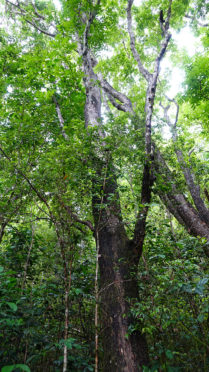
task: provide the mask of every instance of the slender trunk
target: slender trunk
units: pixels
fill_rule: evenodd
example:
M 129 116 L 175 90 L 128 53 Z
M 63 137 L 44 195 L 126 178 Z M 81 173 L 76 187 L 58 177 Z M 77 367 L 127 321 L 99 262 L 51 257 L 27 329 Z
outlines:
M 99 349 L 98 322 L 98 314 L 99 296 L 98 277 L 99 263 L 98 259 L 99 257 L 99 243 L 98 232 L 96 232 L 96 263 L 95 282 L 95 372 L 98 372 L 98 355 Z
M 68 263 L 68 259 L 66 256 L 66 243 L 60 233 L 60 231 L 58 223 L 55 223 L 55 228 L 57 236 L 61 254 L 64 273 L 64 280 L 65 294 L 64 301 L 65 307 L 64 328 L 64 338 L 63 359 L 63 372 L 67 372 L 68 356 L 68 351 L 66 342 L 68 338 L 69 315 L 69 294 L 71 286 L 71 282 L 72 262 L 72 257 L 71 255 L 70 265 L 70 267 Z
M 26 339 L 25 350 L 24 356 L 24 360 L 23 363 L 26 364 L 27 357 L 28 353 L 28 339 Z
M 23 294 L 23 292 L 25 285 L 27 273 L 28 268 L 30 259 L 31 252 L 33 247 L 34 237 L 34 227 L 33 225 L 31 226 L 32 232 L 31 242 L 29 247 L 26 261 L 24 269 L 22 285 L 21 290 L 21 294 Z
M 65 322 L 64 337 L 64 341 L 66 342 L 68 338 L 68 334 L 69 318 L 69 294 L 71 286 L 71 277 L 72 265 L 72 261 L 71 259 L 70 265 L 70 269 L 69 273 L 65 271 Z M 63 372 L 67 372 L 68 356 L 67 344 L 65 342 L 64 346 L 63 355 Z

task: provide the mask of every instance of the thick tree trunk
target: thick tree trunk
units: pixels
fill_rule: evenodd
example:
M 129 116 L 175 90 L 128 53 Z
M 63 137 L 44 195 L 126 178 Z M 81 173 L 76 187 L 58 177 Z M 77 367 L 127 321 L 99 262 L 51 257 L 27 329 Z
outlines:
M 100 234 L 100 253 L 101 257 L 99 261 L 100 265 L 101 297 L 102 327 L 102 335 L 104 355 L 104 361 L 102 371 L 110 371 L 114 372 L 118 371 L 131 372 L 140 371 L 142 366 L 148 364 L 148 351 L 146 341 L 144 337 L 139 330 L 129 334 L 130 326 L 134 326 L 131 320 L 130 309 L 130 305 L 137 296 L 137 282 L 131 275 L 136 275 L 136 271 L 131 273 L 131 267 L 127 264 L 121 264 L 121 262 L 126 260 L 126 255 L 122 254 L 121 250 L 125 252 L 128 246 L 125 238 L 118 232 L 113 232 L 111 226 L 107 226 Z
M 93 210 L 97 234 L 99 241 L 100 294 L 100 303 L 101 323 L 102 327 L 101 336 L 103 343 L 104 358 L 102 363 L 101 370 L 111 372 L 122 371 L 133 372 L 142 370 L 142 366 L 149 364 L 148 351 L 145 337 L 141 334 L 140 329 L 130 333 L 130 326 L 134 326 L 134 320 L 131 316 L 130 311 L 131 306 L 138 297 L 137 276 L 137 272 L 139 255 L 133 242 L 128 239 L 122 222 L 120 210 L 119 198 L 114 174 L 109 168 L 106 175 L 105 185 L 102 198 L 93 197 Z
M 148 364 L 148 353 L 146 341 L 144 337 L 139 330 L 129 334 L 131 323 L 134 328 L 130 313 L 130 306 L 137 297 L 137 290 L 136 271 L 132 265 L 128 263 L 127 252 L 129 246 L 125 237 L 121 234 L 120 227 L 115 224 L 114 228 L 110 225 L 106 226 L 99 234 L 100 248 L 100 256 L 99 263 L 100 267 L 101 297 L 102 327 L 102 334 L 104 357 L 103 371 L 110 371 L 115 372 L 123 371 L 131 372 L 140 371 L 140 367 Z

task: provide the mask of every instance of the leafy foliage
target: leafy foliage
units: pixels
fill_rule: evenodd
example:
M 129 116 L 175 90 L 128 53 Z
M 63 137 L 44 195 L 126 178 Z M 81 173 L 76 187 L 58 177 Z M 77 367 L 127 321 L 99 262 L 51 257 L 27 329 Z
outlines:
M 124 224 L 128 236 L 132 238 L 137 214 L 143 209 L 140 198 L 144 161 L 144 109 L 146 89 L 144 78 L 137 75 L 137 65 L 131 55 L 125 20 L 126 1 L 105 0 L 98 7 L 98 12 L 90 29 L 89 43 L 98 61 L 94 72 L 102 72 L 103 76 L 132 100 L 136 116 L 123 112 L 119 112 L 108 102 L 109 110 L 103 96 L 103 129 L 106 137 L 100 137 L 97 128 L 84 129 L 85 91 L 83 81 L 86 77 L 81 67 L 81 59 L 78 55 L 76 38 L 83 35 L 86 25 L 80 21 L 85 14 L 90 14 L 94 1 L 61 1 L 62 8 L 59 13 L 51 2 L 39 1 L 22 3 L 24 11 L 21 16 L 9 10 L 16 22 L 8 23 L 7 32 L 0 30 L 0 102 L 0 152 L 0 224 L 1 228 L 0 267 L 0 366 L 2 372 L 15 371 L 61 371 L 63 367 L 63 348 L 68 348 L 68 371 L 93 371 L 95 348 L 95 281 L 96 249 L 91 226 L 93 226 L 92 197 L 98 198 L 105 181 L 108 155 L 114 165 Z M 187 166 L 191 167 L 197 182 L 207 196 L 208 182 L 208 151 L 206 141 L 208 137 L 208 31 L 198 26 L 196 15 L 205 17 L 208 6 L 204 0 L 191 2 L 175 0 L 173 4 L 172 28 L 177 30 L 186 23 L 183 17 L 186 11 L 192 16 L 191 27 L 202 37 L 203 53 L 191 57 L 185 56 L 180 63 L 185 71 L 184 91 L 177 96 L 180 107 L 179 121 L 177 125 L 178 138 L 175 144 L 162 133 L 166 125 L 157 103 L 164 100 L 162 92 L 169 82 L 165 73 L 157 90 L 153 133 L 156 143 L 164 155 L 173 177 L 167 185 L 160 174 L 153 188 L 153 199 L 150 205 L 143 256 L 139 264 L 138 282 L 139 286 L 139 299 L 132 306 L 133 323 L 129 328 L 127 338 L 139 328 L 147 335 L 150 352 L 151 365 L 149 371 L 207 371 L 209 359 L 208 338 L 209 319 L 208 290 L 209 276 L 207 260 L 203 253 L 203 247 L 208 243 L 205 239 L 189 236 L 161 203 L 157 194 L 173 190 L 174 179 L 179 193 L 183 193 L 193 203 L 174 149 L 180 148 Z M 134 6 L 133 13 L 137 48 L 145 65 L 151 70 L 162 39 L 159 21 L 159 8 L 166 13 L 168 1 L 143 1 L 142 6 Z M 57 36 L 50 39 L 46 35 L 34 29 L 28 21 L 33 21 L 34 7 L 42 16 L 40 25 L 45 32 L 52 21 Z M 69 307 L 68 335 L 65 339 L 66 288 L 69 283 L 68 303 Z M 175 63 L 179 64 L 178 51 L 172 44 L 171 50 Z M 64 120 L 61 126 L 56 103 Z M 97 208 L 106 208 L 102 201 Z M 99 329 L 99 340 L 104 330 Z M 101 169 L 100 176 L 94 169 Z M 95 152 L 98 156 L 95 163 Z

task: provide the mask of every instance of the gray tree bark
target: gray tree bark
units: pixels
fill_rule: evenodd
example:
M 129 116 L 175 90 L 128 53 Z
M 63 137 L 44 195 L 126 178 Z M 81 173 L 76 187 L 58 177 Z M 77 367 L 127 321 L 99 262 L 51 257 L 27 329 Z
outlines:
M 161 199 L 168 209 L 171 214 L 185 227 L 189 234 L 206 238 L 207 242 L 209 242 L 209 224 L 206 223 L 199 210 L 195 209 L 195 208 L 189 201 L 183 193 L 181 193 L 176 184 L 171 172 L 159 151 L 160 150 L 155 150 L 155 157 L 154 166 L 157 180 L 159 175 L 161 175 L 161 181 L 163 184 L 165 191 L 160 190 L 163 188 L 159 185 L 158 193 Z M 209 257 L 209 246 L 205 245 L 203 248 L 206 255 Z

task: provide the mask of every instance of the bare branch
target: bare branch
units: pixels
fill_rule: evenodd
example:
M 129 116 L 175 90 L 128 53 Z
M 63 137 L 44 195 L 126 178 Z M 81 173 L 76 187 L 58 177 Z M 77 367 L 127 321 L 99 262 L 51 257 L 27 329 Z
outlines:
M 138 65 L 138 68 L 140 72 L 144 77 L 148 82 L 149 80 L 151 75 L 148 70 L 144 67 L 141 61 L 139 54 L 136 49 L 135 36 L 132 27 L 132 17 L 131 10 L 133 3 L 134 0 L 128 0 L 127 15 L 128 31 L 130 39 L 130 45 L 133 56 L 136 61 Z
M 164 26 L 165 22 L 163 14 L 163 10 L 160 10 L 160 14 L 159 18 L 161 30 L 162 32 L 162 36 L 164 36 L 165 32 L 165 24 Z
M 22 8 L 21 7 L 19 1 L 16 2 L 18 3 L 14 3 L 9 0 L 5 0 L 7 4 L 11 5 L 11 6 L 16 8 L 20 10 L 22 14 L 25 13 L 27 12 Z
M 170 110 L 170 105 L 167 105 L 166 107 L 162 105 L 161 101 L 160 103 L 160 107 L 163 109 L 164 113 L 164 118 L 167 123 L 171 129 L 173 141 L 175 142 L 177 138 L 176 127 L 178 120 L 179 110 L 179 106 L 175 100 L 174 99 L 170 99 L 166 96 L 167 99 L 171 102 L 175 103 L 176 107 L 176 114 L 174 123 L 172 123 L 170 118 L 168 114 L 169 108 Z
M 175 121 L 173 125 L 175 129 L 178 121 L 179 113 L 179 106 L 175 99 L 173 98 L 174 99 L 169 98 L 166 94 L 165 96 L 167 99 L 169 101 L 175 104 L 176 108 L 176 112 Z
M 112 105 L 120 111 L 127 112 L 127 110 L 125 106 L 117 102 L 116 101 L 112 95 L 107 92 L 106 93 L 108 98 Z
M 146 157 L 145 161 L 142 185 L 141 198 L 141 203 L 143 207 L 140 209 L 136 221 L 133 242 L 135 246 L 137 246 L 141 254 L 145 233 L 147 215 L 151 196 L 152 186 L 154 181 L 153 172 L 153 164 L 152 166 L 153 158 L 152 150 L 151 131 L 152 117 L 156 91 L 160 65 L 161 61 L 165 54 L 171 35 L 168 30 L 170 21 L 172 0 L 169 0 L 169 5 L 166 20 L 163 19 L 163 12 L 160 13 L 160 24 L 162 32 L 163 40 L 161 44 L 159 53 L 155 60 L 155 64 L 154 73 L 152 74 L 144 68 L 139 55 L 136 49 L 135 42 L 135 36 L 132 29 L 132 20 L 131 9 L 133 4 L 133 0 L 128 0 L 127 14 L 128 30 L 130 38 L 130 44 L 132 53 L 138 64 L 138 68 L 140 72 L 148 82 L 148 86 L 146 95 L 145 114 L 146 112 L 145 145 Z
M 103 102 L 107 112 L 110 114 L 112 114 L 111 110 L 109 106 L 107 98 L 108 98 L 107 93 L 104 91 L 102 91 Z
M 170 25 L 171 11 L 172 4 L 172 0 L 169 0 L 169 5 L 167 13 L 167 16 L 165 22 L 165 34 L 169 29 Z
M 125 112 L 129 112 L 133 114 L 134 114 L 131 101 L 130 100 L 126 95 L 116 90 L 105 80 L 103 78 L 101 73 L 98 74 L 98 79 L 100 82 L 101 86 L 106 93 L 110 101 L 117 109 Z M 116 102 L 115 99 L 119 100 L 122 104 Z
M 179 213 L 177 206 L 173 199 L 170 197 L 168 197 L 168 194 L 162 192 L 158 192 L 159 196 L 163 203 L 167 208 L 167 209 L 177 220 L 181 225 L 185 226 L 185 225 L 184 221 Z

